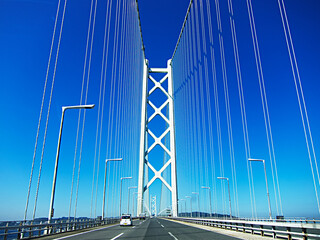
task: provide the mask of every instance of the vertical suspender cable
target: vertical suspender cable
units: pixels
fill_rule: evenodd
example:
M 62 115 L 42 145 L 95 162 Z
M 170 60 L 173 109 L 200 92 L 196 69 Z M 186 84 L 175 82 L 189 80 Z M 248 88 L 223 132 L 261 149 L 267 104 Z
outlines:
M 274 166 L 275 161 L 274 147 L 271 126 L 268 105 L 266 93 L 264 80 L 264 76 L 261 62 L 260 53 L 257 36 L 253 11 L 251 0 L 247 0 L 247 5 L 250 23 L 251 34 L 254 47 L 255 58 L 258 75 L 259 85 L 263 111 L 266 131 L 270 160 L 273 183 L 275 193 L 275 199 L 276 203 L 277 213 L 279 212 L 278 207 L 278 200 L 280 193 L 276 194 L 277 193 L 276 184 L 279 185 L 278 179 L 275 180 L 274 176 L 277 171 L 276 166 Z
M 278 0 L 278 3 L 281 16 L 282 23 L 289 55 L 292 72 L 298 101 L 301 118 L 302 121 L 305 138 L 308 154 L 312 175 L 318 208 L 320 214 L 320 204 L 319 199 L 313 166 L 312 157 L 316 168 L 316 172 L 319 184 L 320 186 L 320 181 L 319 172 L 318 168 L 316 155 L 314 147 L 313 139 L 309 122 L 309 119 L 306 106 L 299 70 L 296 57 L 295 50 L 292 39 L 291 32 L 286 11 L 286 8 L 283 0 Z M 282 206 L 281 202 L 279 184 L 278 189 L 280 201 L 280 208 L 282 214 Z M 276 178 L 278 178 L 277 173 L 276 174 Z
M 232 180 L 234 192 L 234 200 L 236 207 L 236 198 L 237 200 L 236 194 L 237 192 L 236 173 L 235 165 L 234 152 L 233 136 L 232 127 L 231 115 L 230 106 L 228 86 L 227 70 L 225 56 L 223 33 L 221 19 L 221 15 L 220 11 L 219 0 L 215 0 L 216 9 L 217 21 L 218 25 L 219 39 L 220 54 L 222 69 L 222 75 L 224 91 L 224 95 L 226 111 L 227 121 L 228 138 L 229 142 L 229 151 L 231 163 Z
M 98 154 L 98 166 L 96 180 L 95 206 L 94 217 L 96 217 L 97 196 L 98 190 L 99 165 L 100 159 L 101 148 L 102 134 L 103 125 L 104 109 L 105 94 L 106 80 L 106 76 L 108 60 L 109 44 L 109 36 L 111 17 L 111 13 L 112 1 L 108 0 L 106 6 L 105 28 L 104 32 L 103 49 L 103 56 L 101 70 L 100 83 L 99 104 L 99 108 L 101 112 L 101 114 L 100 125 L 98 128 L 99 121 L 99 117 L 100 115 L 98 115 L 97 126 L 96 138 L 95 154 L 95 158 L 96 160 L 96 155 L 97 153 Z M 93 173 L 92 188 L 91 206 L 91 210 L 92 212 L 92 208 L 94 181 L 94 171 Z M 98 130 L 99 128 L 99 141 L 98 138 Z M 102 91 L 102 101 L 101 98 L 101 89 Z M 105 163 L 105 159 L 103 159 L 104 165 Z M 101 108 L 100 107 L 100 103 L 101 105 L 102 103 Z M 97 144 L 98 146 L 98 150 L 97 149 Z M 99 151 L 96 153 L 96 150 Z
M 87 103 L 88 91 L 90 76 L 92 53 L 93 44 L 94 40 L 95 26 L 96 16 L 97 4 L 97 0 L 95 0 L 95 6 L 94 11 L 92 28 L 91 35 L 91 40 L 89 56 L 88 68 L 87 75 L 87 81 L 85 99 L 85 104 Z M 79 186 L 80 175 L 81 163 L 82 154 L 83 140 L 85 124 L 86 110 L 85 108 L 84 112 L 83 117 L 82 129 L 80 147 L 79 159 L 78 172 L 77 180 L 76 195 L 75 204 L 74 217 L 76 217 L 77 205 L 78 194 Z
M 204 177 L 202 186 L 204 185 L 208 186 L 209 181 L 208 180 L 208 159 L 207 136 L 207 130 L 203 130 L 207 128 L 206 123 L 205 103 L 204 84 L 203 74 L 205 66 L 204 67 L 203 51 L 203 47 L 201 43 L 203 43 L 203 41 L 201 41 L 201 37 L 203 37 L 203 33 L 201 30 L 202 24 L 201 25 L 202 21 L 199 18 L 199 13 L 201 16 L 201 2 L 197 0 L 195 3 L 196 14 L 197 36 L 198 59 L 198 72 L 199 80 L 198 78 L 199 87 L 199 91 L 200 107 L 201 115 L 199 115 L 201 119 L 202 139 L 202 145 L 201 143 L 202 149 L 201 149 L 203 153 L 201 158 L 204 165 L 200 168 L 204 169 Z M 200 34 L 200 30 L 201 32 L 202 34 Z
M 192 76 L 193 72 L 192 63 L 192 56 L 191 49 L 192 51 L 191 44 L 191 34 L 192 28 L 191 21 L 190 19 L 189 24 L 188 39 L 188 67 L 189 71 L 188 76 L 188 83 L 189 81 L 188 88 L 188 99 L 188 104 L 189 114 L 187 118 L 188 118 L 188 127 L 190 134 L 190 147 L 189 145 L 190 153 L 190 163 L 191 169 L 194 171 L 191 171 L 191 179 L 195 179 L 196 178 L 195 171 L 196 173 L 195 162 L 194 158 L 195 160 L 194 138 L 195 138 L 193 130 L 193 119 L 192 98 Z M 191 181 L 190 188 L 193 189 L 195 188 L 195 181 Z M 191 196 L 190 201 L 192 201 L 192 197 Z
M 245 149 L 246 157 L 246 161 L 248 174 L 250 197 L 252 212 L 252 216 L 254 216 L 253 213 L 253 206 L 252 193 L 250 177 L 249 170 L 249 165 L 248 160 L 250 156 L 250 148 L 248 132 L 246 113 L 245 102 L 244 98 L 242 81 L 240 64 L 238 47 L 237 40 L 235 25 L 234 13 L 233 12 L 232 0 L 228 0 L 228 5 L 229 15 L 230 25 L 232 37 L 233 48 L 237 79 L 240 104 L 241 113 L 242 125 L 244 140 Z M 238 208 L 238 216 L 239 214 L 239 206 Z
M 239 95 L 240 105 L 242 117 L 243 131 L 244 133 L 245 131 L 243 130 L 248 128 L 247 127 L 246 117 L 243 92 L 241 96 L 239 88 L 240 85 L 242 90 L 242 83 L 240 66 L 239 55 L 237 45 L 236 33 L 235 29 L 235 25 L 233 16 L 233 12 L 232 1 L 228 0 L 229 17 L 232 36 L 233 49 L 234 53 L 235 62 L 237 78 Z M 249 170 L 248 165 L 249 167 L 247 159 L 249 158 L 248 152 L 249 142 L 248 135 L 244 135 L 246 155 L 247 170 Z M 252 206 L 252 191 L 250 182 L 249 180 L 250 199 L 251 203 L 251 208 Z
M 183 72 L 184 74 L 184 78 L 183 78 L 185 83 L 183 101 L 185 103 L 186 114 L 184 118 L 185 126 L 185 132 L 188 133 L 188 137 L 185 139 L 187 140 L 186 145 L 187 153 L 186 151 L 187 166 L 189 170 L 189 176 L 193 176 L 193 169 L 191 164 L 191 160 L 190 156 L 192 156 L 191 149 L 192 138 L 190 135 L 190 110 L 189 105 L 190 107 L 188 95 L 189 97 L 190 81 L 189 74 L 190 76 L 189 59 L 189 47 L 188 43 L 189 37 L 188 39 L 189 34 L 188 33 L 190 24 L 189 20 L 186 24 L 185 36 L 184 57 L 184 68 Z M 191 177 L 188 177 L 188 186 L 192 186 L 193 181 Z M 190 193 L 186 193 L 186 195 L 188 194 Z
M 28 189 L 25 211 L 24 216 L 24 222 L 26 221 L 29 202 L 30 193 L 33 175 L 34 167 L 35 160 L 38 142 L 39 133 L 40 131 L 40 127 L 42 116 L 43 108 L 46 92 L 48 77 L 51 64 L 52 55 L 55 37 L 56 33 L 56 29 L 58 20 L 59 12 L 60 8 L 61 0 L 59 0 L 57 8 L 54 26 L 53 33 L 51 41 L 51 44 L 49 56 L 46 73 L 45 82 L 43 92 L 41 105 L 38 123 L 37 132 L 36 137 L 32 164 Z
M 183 25 L 180 32 L 178 40 L 176 44 L 175 49 L 171 58 L 173 60 L 179 44 L 180 42 L 181 37 L 185 28 L 185 26 L 187 22 L 188 17 L 190 13 L 191 5 L 192 7 L 193 0 L 190 0 L 190 1 L 186 14 Z
M 117 0 L 116 9 L 115 30 L 113 42 L 113 52 L 112 63 L 111 78 L 110 76 L 111 81 L 110 94 L 109 103 L 108 126 L 107 143 L 106 156 L 109 157 L 111 152 L 112 146 L 111 147 L 112 142 L 112 138 L 114 129 L 113 122 L 114 110 L 115 100 L 116 80 L 114 74 L 115 76 L 115 69 L 117 62 L 118 45 L 119 31 L 119 27 L 120 11 L 121 9 L 120 4 L 120 0 Z M 117 172 L 118 166 L 120 164 L 117 164 L 115 169 L 113 172 L 113 176 L 112 181 L 113 191 L 111 192 L 116 192 L 115 186 L 115 182 L 117 177 L 118 170 Z M 116 209 L 114 205 L 115 201 L 114 197 L 112 200 L 111 206 L 112 204 L 112 209 Z M 107 209 L 109 200 L 108 202 L 109 197 L 107 197 Z M 108 188 L 109 190 L 109 177 L 108 179 Z M 113 147 L 115 151 L 116 149 L 114 145 Z M 108 195 L 106 196 L 109 196 L 109 191 L 108 191 Z M 117 154 L 116 150 L 115 153 L 113 154 Z M 114 214 L 116 213 L 113 210 Z
M 196 106 L 197 100 L 195 91 L 195 81 L 196 67 L 195 58 L 196 52 L 194 42 L 195 42 L 195 38 L 194 34 L 195 30 L 194 21 L 194 8 L 191 8 L 191 23 L 190 40 L 191 44 L 190 48 L 191 52 L 190 57 L 191 67 L 192 69 L 190 77 L 191 88 L 191 103 L 192 111 L 191 115 L 192 123 L 191 128 L 193 131 L 193 146 L 194 150 L 193 155 L 195 173 L 194 180 L 194 190 L 195 192 L 199 184 L 198 182 L 199 178 L 199 159 L 198 150 L 199 152 L 197 137 L 197 133 L 198 133 L 196 124 L 197 124 L 196 110 Z
M 190 158 L 191 154 L 191 150 L 190 146 L 191 144 L 191 140 L 189 124 L 190 117 L 189 116 L 189 104 L 187 96 L 189 96 L 188 91 L 189 93 L 189 85 L 190 85 L 188 68 L 189 66 L 189 52 L 188 43 L 189 37 L 188 39 L 189 33 L 188 35 L 189 24 L 190 26 L 189 21 L 186 26 L 185 37 L 186 44 L 185 42 L 185 72 L 184 70 L 185 74 L 184 80 L 186 83 L 184 98 L 184 100 L 186 104 L 186 114 L 185 118 L 186 132 L 188 133 L 187 142 L 186 148 L 187 148 L 188 164 L 189 173 L 191 177 L 188 178 L 188 186 L 192 186 L 192 182 L 191 178 L 193 174 L 191 163 L 191 159 Z M 172 61 L 174 62 L 174 58 Z
M 218 94 L 217 79 L 216 66 L 214 53 L 213 40 L 213 30 L 212 21 L 211 17 L 210 4 L 209 0 L 206 0 L 207 9 L 208 21 L 209 37 L 210 45 L 211 61 L 211 65 L 213 76 L 212 80 L 213 78 L 214 97 L 215 107 L 216 119 L 217 131 L 219 160 L 220 164 L 220 175 L 224 175 L 223 159 L 222 146 L 221 131 L 220 122 L 220 118 L 219 103 Z M 224 194 L 222 194 L 222 201 L 224 204 Z M 223 184 L 221 180 L 221 187 L 223 190 Z
M 194 109 L 193 113 L 195 124 L 194 128 L 193 128 L 195 132 L 195 141 L 196 141 L 194 145 L 196 149 L 196 153 L 195 157 L 197 165 L 197 169 L 196 174 L 197 172 L 195 189 L 199 194 L 199 187 L 201 183 L 201 173 L 202 167 L 201 160 L 202 162 L 201 156 L 201 152 L 200 148 L 202 144 L 201 143 L 201 138 L 199 137 L 201 133 L 200 121 L 198 117 L 196 116 L 200 116 L 199 108 L 198 106 L 199 102 L 198 79 L 198 60 L 196 34 L 197 33 L 196 28 L 197 30 L 196 21 L 196 9 L 192 7 L 191 12 L 191 20 L 193 29 L 192 34 L 192 38 L 193 60 L 193 87 L 194 101 L 192 101 L 194 105 Z M 200 209 L 196 209 L 199 211 L 200 213 Z
M 192 127 L 191 123 L 192 119 L 191 111 L 192 113 L 191 105 L 192 99 L 191 101 L 191 76 L 192 72 L 191 65 L 191 55 L 190 38 L 191 24 L 189 20 L 187 27 L 187 32 L 186 30 L 187 38 L 187 69 L 189 70 L 187 73 L 188 85 L 187 92 L 187 96 L 190 96 L 190 97 L 187 98 L 187 104 L 188 114 L 186 118 L 187 118 L 187 125 L 188 129 L 190 146 L 188 146 L 189 155 L 190 157 L 188 158 L 190 162 L 190 169 L 192 169 L 191 173 L 190 186 L 191 190 L 193 187 L 194 181 L 191 181 L 191 179 L 195 179 L 195 172 L 194 161 L 191 161 L 194 159 L 193 150 L 195 149 L 190 147 L 193 146 L 193 132 L 191 131 Z
M 215 185 L 215 181 L 216 177 L 215 172 L 214 152 L 213 137 L 212 115 L 211 109 L 210 90 L 209 82 L 208 61 L 207 51 L 207 47 L 205 39 L 205 25 L 203 4 L 202 0 L 200 0 L 200 8 L 201 24 L 203 48 L 203 56 L 205 75 L 204 79 L 205 79 L 206 98 L 206 102 L 208 119 L 208 125 L 209 135 L 208 139 L 209 143 L 209 155 L 212 172 L 211 175 L 212 179 L 212 183 L 211 188 L 214 193 L 216 190 Z
M 54 67 L 53 76 L 52 82 L 50 95 L 48 108 L 47 112 L 47 116 L 45 130 L 43 142 L 41 157 L 39 171 L 37 187 L 36 193 L 35 200 L 33 215 L 33 220 L 34 220 L 36 212 L 37 203 L 39 188 L 40 183 L 42 166 L 44 153 L 45 144 L 46 140 L 47 130 L 49 119 L 50 112 L 52 99 L 54 86 L 56 73 L 57 66 L 60 48 L 61 39 L 62 37 L 62 33 L 64 22 L 65 12 L 66 8 L 67 0 L 66 0 L 64 4 L 63 12 L 60 29 L 59 36 L 58 44 L 57 49 Z
M 88 52 L 89 46 L 89 42 L 91 27 L 91 22 L 93 6 L 93 0 L 91 0 L 91 4 L 90 11 L 88 28 L 87 32 L 86 45 L 84 61 L 83 72 L 82 77 L 82 81 L 81 94 L 79 104 L 82 104 L 83 96 L 83 92 L 85 83 L 85 79 L 87 62 Z M 74 160 L 73 167 L 72 180 L 70 194 L 69 213 L 69 218 L 68 216 L 69 220 L 71 215 L 71 210 L 73 193 L 74 181 L 76 164 L 78 145 L 79 135 L 81 115 L 81 109 L 79 109 L 78 120 L 77 127 L 76 140 L 74 154 Z

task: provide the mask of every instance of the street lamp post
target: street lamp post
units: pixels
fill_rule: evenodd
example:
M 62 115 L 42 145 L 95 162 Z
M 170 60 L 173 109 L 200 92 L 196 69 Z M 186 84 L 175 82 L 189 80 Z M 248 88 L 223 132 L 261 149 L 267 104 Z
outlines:
M 269 218 L 272 219 L 271 206 L 270 198 L 269 193 L 268 187 L 267 176 L 266 171 L 265 160 L 261 159 L 253 159 L 249 158 L 248 161 L 251 161 L 262 162 L 264 167 L 265 178 L 266 184 L 266 188 L 268 200 L 269 214 Z
M 65 111 L 69 109 L 90 109 L 94 108 L 95 105 L 93 104 L 89 105 L 85 105 L 69 106 L 62 107 L 62 113 L 60 127 L 58 142 L 55 165 L 53 180 L 51 197 L 49 213 L 48 220 L 48 222 L 50 222 L 54 214 L 54 210 L 53 205 L 54 207 L 54 202 L 56 183 L 57 173 L 59 158 L 61 142 L 62 133 L 64 117 Z
M 223 180 L 227 180 L 228 185 L 228 189 L 229 201 L 230 214 L 230 218 L 232 218 L 232 215 L 231 202 L 230 190 L 229 179 L 225 177 L 216 177 L 219 179 Z
M 207 187 L 203 186 L 200 188 L 204 189 L 208 189 L 209 191 L 209 202 L 210 206 L 209 204 L 210 208 L 210 217 L 212 217 L 212 212 L 211 197 L 211 191 L 210 187 Z
M 138 187 L 136 186 L 132 187 L 128 187 L 128 209 L 127 207 L 128 211 L 128 215 L 129 213 L 129 208 L 130 194 L 130 189 L 134 189 Z
M 134 205 L 135 195 L 139 194 L 137 193 L 139 192 L 134 192 L 133 195 L 132 207 L 133 211 L 132 210 L 133 213 L 133 217 L 135 214 Z
M 178 199 L 177 204 L 178 202 L 178 217 L 182 215 L 180 215 L 182 212 L 182 208 L 181 199 Z
M 107 167 L 107 163 L 110 161 L 121 161 L 124 159 L 120 158 L 115 158 L 117 159 L 106 159 L 105 162 L 105 169 L 104 184 L 103 199 L 102 215 L 102 220 L 104 220 L 105 206 L 105 197 L 106 187 L 106 183 Z
M 184 201 L 185 205 L 185 214 L 186 212 L 186 199 L 180 199 L 180 201 Z
M 200 218 L 200 206 L 199 197 L 199 193 L 197 192 L 192 192 L 192 194 L 194 194 L 198 196 L 198 209 L 199 213 L 198 215 Z
M 122 180 L 125 179 L 132 179 L 132 177 L 123 177 L 119 180 L 121 180 L 120 183 L 120 197 L 119 212 L 119 217 L 121 217 L 121 204 L 122 190 Z
M 185 198 L 190 198 L 190 217 L 192 217 L 192 200 L 191 196 L 185 196 Z

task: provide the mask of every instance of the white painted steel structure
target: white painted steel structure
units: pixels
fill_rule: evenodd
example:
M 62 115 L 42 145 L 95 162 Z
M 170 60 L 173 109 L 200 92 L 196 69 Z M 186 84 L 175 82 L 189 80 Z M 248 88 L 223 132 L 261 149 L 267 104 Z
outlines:
M 200 188 L 209 190 L 209 201 L 210 213 L 210 217 L 212 217 L 212 211 L 211 196 L 211 188 L 209 187 L 203 186 Z
M 128 203 L 127 212 L 129 215 L 130 211 L 128 210 L 130 210 L 129 206 L 130 200 L 130 189 L 136 189 L 137 187 L 138 186 L 134 186 L 132 187 L 128 187 Z M 133 196 L 133 202 L 134 200 L 134 194 Z M 133 213 L 134 215 L 134 212 Z
M 151 197 L 151 211 L 152 215 L 157 216 L 157 205 L 156 196 L 157 195 Z
M 104 219 L 105 215 L 105 199 L 106 187 L 107 171 L 107 163 L 110 161 L 121 161 L 124 159 L 120 158 L 115 158 L 117 159 L 106 159 L 105 162 L 105 168 L 104 183 L 103 199 L 102 207 L 103 205 L 102 210 L 102 219 Z
M 168 188 L 171 193 L 172 207 L 172 213 L 175 218 L 178 214 L 177 205 L 176 160 L 175 131 L 174 118 L 173 85 L 171 59 L 167 63 L 167 68 L 148 68 L 148 61 L 145 62 L 144 70 L 143 83 L 141 123 L 140 150 L 139 171 L 138 194 L 138 200 L 137 213 L 138 215 L 143 212 L 143 204 L 144 194 L 156 179 L 160 179 L 164 185 Z M 162 167 L 158 172 L 149 161 L 148 154 L 158 145 L 168 154 L 170 158 Z M 153 133 L 152 130 L 147 127 L 152 120 L 157 114 L 168 124 L 168 128 L 162 133 L 160 137 L 156 137 Z M 158 108 L 150 101 L 149 97 L 156 89 L 160 89 L 166 96 L 166 101 Z M 171 168 L 171 185 L 162 177 L 162 173 L 170 166 Z M 170 150 L 160 141 L 169 133 L 170 135 Z M 154 73 L 165 73 L 165 76 L 159 81 L 157 81 L 150 75 Z M 148 118 L 147 109 L 147 103 L 154 109 L 154 113 Z M 153 178 L 150 181 L 145 175 L 149 169 L 155 174 Z M 148 146 L 147 138 L 148 134 L 154 139 L 154 143 L 150 146 Z M 169 119 L 161 112 L 168 105 Z M 155 86 L 148 92 L 148 82 L 149 80 L 153 82 Z M 168 82 L 168 91 L 161 85 L 167 80 Z
M 54 203 L 56 184 L 57 172 L 58 168 L 59 158 L 61 142 L 62 132 L 64 120 L 64 115 L 66 110 L 71 109 L 90 109 L 94 108 L 95 104 L 92 104 L 88 105 L 82 105 L 70 106 L 66 106 L 62 107 L 62 111 L 60 127 L 59 134 L 57 149 L 56 154 L 55 166 L 53 180 L 51 196 L 49 213 L 48 220 L 49 224 L 54 214 Z
M 266 188 L 268 201 L 269 217 L 271 219 L 272 219 L 271 206 L 270 198 L 269 193 L 268 185 L 267 176 L 265 162 L 265 160 L 261 159 L 255 159 L 249 158 L 248 161 L 255 162 L 253 161 L 258 162 L 262 162 L 264 167 L 264 171 L 266 184 Z
M 228 189 L 229 203 L 230 217 L 231 218 L 232 218 L 232 214 L 231 201 L 230 189 L 229 178 L 223 177 L 217 177 L 217 179 L 226 180 L 228 184 Z
M 121 205 L 122 191 L 122 180 L 127 179 L 132 179 L 132 177 L 122 177 L 120 180 L 120 194 L 119 209 L 119 218 L 121 218 Z

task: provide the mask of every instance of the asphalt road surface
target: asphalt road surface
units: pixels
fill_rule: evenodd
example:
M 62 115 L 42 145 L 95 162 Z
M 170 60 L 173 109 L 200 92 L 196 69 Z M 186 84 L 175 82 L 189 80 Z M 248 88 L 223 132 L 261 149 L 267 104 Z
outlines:
M 113 240 L 132 239 L 137 240 L 141 239 L 158 240 L 162 240 L 167 239 L 172 240 L 183 239 L 195 239 L 199 240 L 204 239 L 214 239 L 218 240 L 222 239 L 231 240 L 236 240 L 237 238 L 232 237 L 192 227 L 182 224 L 170 221 L 163 219 L 155 218 L 151 218 L 143 221 L 137 220 L 133 222 L 133 226 L 125 226 L 121 227 L 118 225 L 114 226 L 110 226 L 100 229 L 81 233 L 59 238 L 60 237 L 54 238 L 58 240 L 62 239 L 73 240 L 92 240 L 109 239 Z

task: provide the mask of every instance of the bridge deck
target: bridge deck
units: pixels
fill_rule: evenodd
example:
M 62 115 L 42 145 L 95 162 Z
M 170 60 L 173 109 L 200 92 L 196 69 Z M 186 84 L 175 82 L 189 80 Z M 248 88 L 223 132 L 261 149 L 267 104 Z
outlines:
M 138 220 L 134 221 L 134 225 L 129 227 L 120 227 L 119 225 L 115 225 L 106 227 L 102 227 L 87 231 L 83 232 L 72 233 L 67 235 L 57 235 L 40 238 L 41 239 L 49 240 L 54 239 L 58 240 L 63 239 L 73 240 L 74 239 L 80 240 L 91 239 L 113 239 L 111 240 L 120 239 L 175 239 L 215 239 L 219 240 L 220 239 L 232 240 L 239 239 L 234 237 L 211 231 L 208 231 L 208 229 L 201 228 L 175 222 L 157 218 L 152 218 L 144 221 Z

